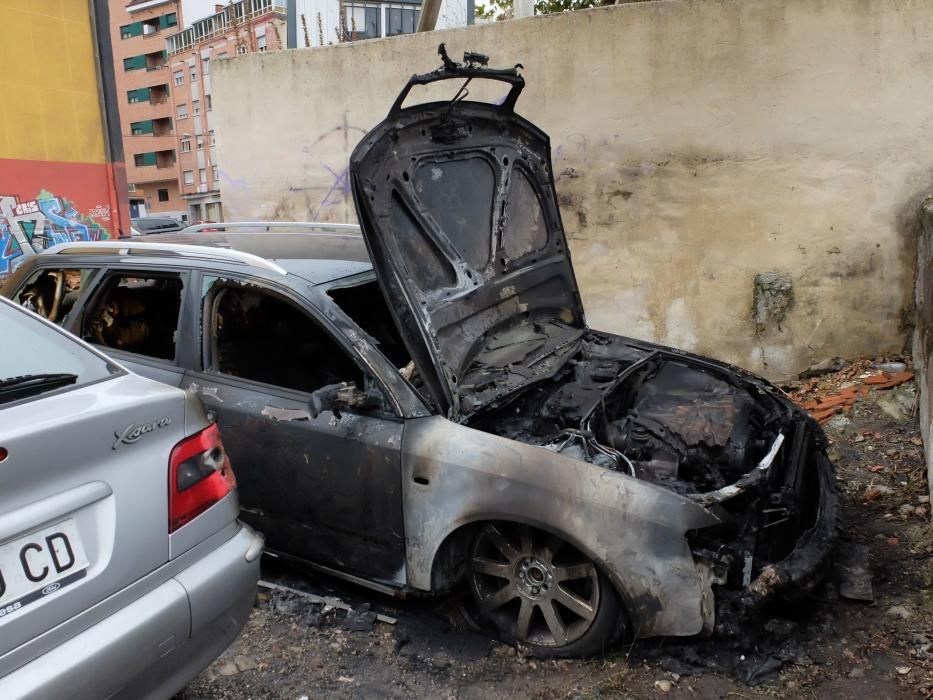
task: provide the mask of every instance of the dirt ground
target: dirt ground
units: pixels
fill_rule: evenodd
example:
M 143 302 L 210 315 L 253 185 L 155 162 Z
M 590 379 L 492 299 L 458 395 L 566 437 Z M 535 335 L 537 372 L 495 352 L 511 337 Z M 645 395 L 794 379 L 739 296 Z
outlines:
M 856 402 L 830 418 L 826 427 L 843 497 L 845 519 L 840 550 L 843 557 L 864 552 L 870 565 L 872 602 L 841 598 L 840 592 L 852 594 L 840 569 L 810 598 L 778 612 L 753 643 L 744 646 L 712 640 L 648 640 L 625 644 L 605 658 L 585 661 L 542 661 L 525 658 L 522 653 L 467 629 L 452 600 L 397 601 L 327 577 L 299 572 L 267 557 L 263 575 L 266 580 L 322 595 L 338 597 L 357 611 L 349 619 L 343 610 L 328 609 L 291 594 L 261 589 L 250 623 L 232 647 L 188 687 L 183 696 L 186 700 L 215 698 L 308 700 L 316 698 L 606 698 L 933 698 L 933 530 L 916 411 L 916 389 L 912 381 L 891 388 L 860 391 Z M 862 387 L 865 375 L 873 373 L 866 361 L 836 373 L 787 387 L 801 402 L 821 400 L 848 386 Z M 366 608 L 397 618 L 396 624 L 372 623 Z

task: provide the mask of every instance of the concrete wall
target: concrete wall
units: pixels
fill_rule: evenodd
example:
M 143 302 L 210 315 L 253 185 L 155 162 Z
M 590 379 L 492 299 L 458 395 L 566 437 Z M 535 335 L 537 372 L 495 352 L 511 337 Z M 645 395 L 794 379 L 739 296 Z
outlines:
M 829 355 L 855 356 L 902 349 L 910 329 L 918 199 L 933 188 L 933 2 L 890 0 L 661 0 L 348 45 L 240 57 L 215 67 L 215 102 L 222 190 L 227 219 L 354 220 L 346 179 L 347 156 L 360 137 L 383 117 L 408 75 L 437 67 L 436 45 L 444 40 L 454 58 L 471 49 L 491 55 L 491 65 L 524 64 L 528 85 L 516 110 L 550 132 L 562 212 L 591 325 L 712 355 L 775 377 L 788 376 Z M 473 98 L 488 95 L 480 86 L 470 86 Z

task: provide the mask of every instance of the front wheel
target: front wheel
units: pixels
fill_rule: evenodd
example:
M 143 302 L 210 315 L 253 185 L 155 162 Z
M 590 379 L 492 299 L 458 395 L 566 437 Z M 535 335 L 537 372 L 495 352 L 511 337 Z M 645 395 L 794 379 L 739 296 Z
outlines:
M 525 645 L 535 656 L 548 657 L 588 656 L 604 652 L 621 634 L 623 630 L 619 596 L 612 585 L 591 560 L 576 548 L 557 537 L 528 526 L 505 523 L 488 523 L 479 530 L 472 547 L 469 574 L 471 589 L 481 617 L 495 627 L 502 639 L 508 643 Z

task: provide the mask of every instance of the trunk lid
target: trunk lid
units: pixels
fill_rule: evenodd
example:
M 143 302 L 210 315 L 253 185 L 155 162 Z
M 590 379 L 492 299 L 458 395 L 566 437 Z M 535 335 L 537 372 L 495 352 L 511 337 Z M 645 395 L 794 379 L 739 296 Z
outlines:
M 489 69 L 476 65 L 486 58 L 468 54 L 464 66 L 449 60 L 441 47 L 444 67 L 432 73 L 411 77 L 386 119 L 364 137 L 351 156 L 350 172 L 358 218 L 384 295 L 425 385 L 440 411 L 455 419 L 556 370 L 557 358 L 569 354 L 586 325 L 557 204 L 547 134 L 513 112 L 524 82 L 516 69 Z M 512 88 L 500 105 L 460 100 L 463 88 L 449 101 L 401 107 L 412 86 L 454 79 L 481 79 L 504 81 Z

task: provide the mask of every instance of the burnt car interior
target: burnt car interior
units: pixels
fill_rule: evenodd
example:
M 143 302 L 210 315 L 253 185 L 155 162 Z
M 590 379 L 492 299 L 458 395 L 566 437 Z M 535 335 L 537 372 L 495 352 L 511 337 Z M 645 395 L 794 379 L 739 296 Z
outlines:
M 173 273 L 137 275 L 139 274 L 114 274 L 104 282 L 100 292 L 85 315 L 82 335 L 88 341 L 108 347 L 166 360 L 175 360 L 176 337 L 183 287 L 181 276 Z
M 65 269 L 44 269 L 36 273 L 21 290 L 17 297 L 18 303 L 52 322 L 61 323 L 73 307 L 91 270 Z
M 384 297 L 375 280 L 370 280 L 350 286 L 333 287 L 327 290 L 328 296 L 375 341 L 378 348 L 395 367 L 400 368 L 405 367 L 412 359 L 390 314 Z
M 359 367 L 337 343 L 305 312 L 280 296 L 262 289 L 233 282 L 216 281 L 205 298 L 205 317 L 215 332 L 208 335 L 210 342 L 209 367 L 220 373 L 304 392 L 312 392 L 325 386 L 345 382 L 353 382 L 359 387 L 364 387 L 364 377 Z

